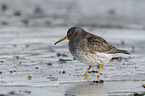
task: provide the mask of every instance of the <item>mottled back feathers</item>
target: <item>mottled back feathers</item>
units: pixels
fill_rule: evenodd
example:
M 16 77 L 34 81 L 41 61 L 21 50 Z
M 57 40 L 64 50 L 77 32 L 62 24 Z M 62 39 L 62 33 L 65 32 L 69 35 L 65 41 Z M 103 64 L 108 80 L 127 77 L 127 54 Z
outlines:
M 85 51 L 83 52 L 88 52 L 88 51 L 92 53 L 101 52 L 101 53 L 114 54 L 118 53 L 129 54 L 128 52 L 124 50 L 120 50 L 110 44 L 105 40 L 101 37 L 95 35 L 85 31 L 83 28 L 77 27 L 73 27 L 69 29 L 67 34 L 68 38 L 72 45 L 73 46 L 79 47 Z

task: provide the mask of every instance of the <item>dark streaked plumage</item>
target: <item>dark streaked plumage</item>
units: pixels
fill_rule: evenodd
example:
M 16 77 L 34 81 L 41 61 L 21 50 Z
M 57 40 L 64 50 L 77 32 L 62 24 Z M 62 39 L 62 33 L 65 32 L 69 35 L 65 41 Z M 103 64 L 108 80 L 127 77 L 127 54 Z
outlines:
M 84 75 L 76 75 L 79 76 L 85 76 L 85 78 L 88 74 L 88 72 L 91 67 L 91 66 L 98 65 L 99 65 L 99 71 L 98 80 L 99 80 L 101 68 L 101 64 L 105 64 L 109 62 L 113 56 L 115 56 L 121 54 L 129 54 L 126 50 L 122 50 L 118 49 L 107 42 L 107 41 L 100 37 L 85 31 L 83 28 L 77 27 L 73 27 L 69 29 L 67 33 L 67 36 L 66 36 L 60 40 L 55 43 L 56 44 L 64 40 L 69 39 L 69 45 L 68 43 L 69 49 L 71 53 L 74 57 L 75 58 L 79 61 L 85 64 L 89 65 L 89 67 L 87 71 Z
M 82 45 L 86 45 L 87 49 L 88 50 L 89 50 L 94 53 L 97 52 L 102 52 L 110 54 L 120 53 L 129 54 L 126 50 L 120 50 L 108 43 L 107 41 L 100 37 L 90 33 L 86 32 L 83 28 L 77 27 L 73 27 L 69 29 L 67 33 L 68 39 L 69 39 L 71 43 L 75 42 L 73 45 L 75 46 L 77 42 L 77 44 L 80 43 L 84 43 L 79 47 L 85 47 Z

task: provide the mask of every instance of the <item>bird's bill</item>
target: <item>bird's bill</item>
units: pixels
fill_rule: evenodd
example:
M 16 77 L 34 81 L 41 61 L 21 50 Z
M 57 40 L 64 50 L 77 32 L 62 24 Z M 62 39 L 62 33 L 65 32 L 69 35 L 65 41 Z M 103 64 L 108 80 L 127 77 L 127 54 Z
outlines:
M 59 40 L 55 43 L 53 44 L 55 45 L 60 42 L 64 40 L 67 40 L 68 38 L 68 36 L 67 36 L 63 37 L 63 38 Z

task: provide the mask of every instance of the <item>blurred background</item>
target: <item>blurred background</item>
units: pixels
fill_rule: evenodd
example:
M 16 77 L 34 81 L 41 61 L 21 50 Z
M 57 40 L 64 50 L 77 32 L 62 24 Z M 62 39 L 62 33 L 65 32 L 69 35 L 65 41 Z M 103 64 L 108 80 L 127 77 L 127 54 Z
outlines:
M 145 94 L 145 91 L 142 85 L 145 84 L 145 54 L 145 0 L 0 0 L 0 96 L 43 96 L 66 96 L 133 96 L 138 96 L 139 94 L 142 96 Z M 131 55 L 120 56 L 113 58 L 109 64 L 104 64 L 101 71 L 101 79 L 104 80 L 104 84 L 99 84 L 95 83 L 98 70 L 96 66 L 92 67 L 89 73 L 89 76 L 86 80 L 86 78 L 74 76 L 75 75 L 82 74 L 87 70 L 88 66 L 79 62 L 74 60 L 68 49 L 68 40 L 64 41 L 54 46 L 54 43 L 66 35 L 68 29 L 73 26 L 78 26 L 82 27 L 87 31 L 102 37 L 114 46 L 120 49 L 127 50 Z M 86 83 L 87 80 L 91 82 Z
M 122 0 L 124 1 L 118 0 L 110 0 L 112 1 L 104 0 L 75 0 L 14 0 L 13 2 L 10 0 L 0 0 L 0 22 L 1 26 L 34 26 L 32 27 L 39 26 L 47 27 L 52 26 L 79 26 L 77 25 L 84 26 L 93 26 L 97 27 L 98 26 L 109 27 L 113 26 L 118 27 L 144 27 L 145 22 L 145 12 L 144 14 L 145 7 L 144 5 L 145 1 L 143 0 Z

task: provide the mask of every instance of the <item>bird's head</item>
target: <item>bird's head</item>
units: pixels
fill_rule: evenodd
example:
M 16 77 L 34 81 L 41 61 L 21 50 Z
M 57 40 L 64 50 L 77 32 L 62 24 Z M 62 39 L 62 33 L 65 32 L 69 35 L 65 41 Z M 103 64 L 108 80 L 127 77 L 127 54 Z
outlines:
M 84 32 L 84 29 L 80 27 L 73 27 L 69 29 L 66 36 L 59 40 L 55 43 L 53 44 L 55 45 L 60 42 L 64 40 L 70 39 L 68 40 L 70 40 L 76 37 L 81 35 L 82 32 Z

